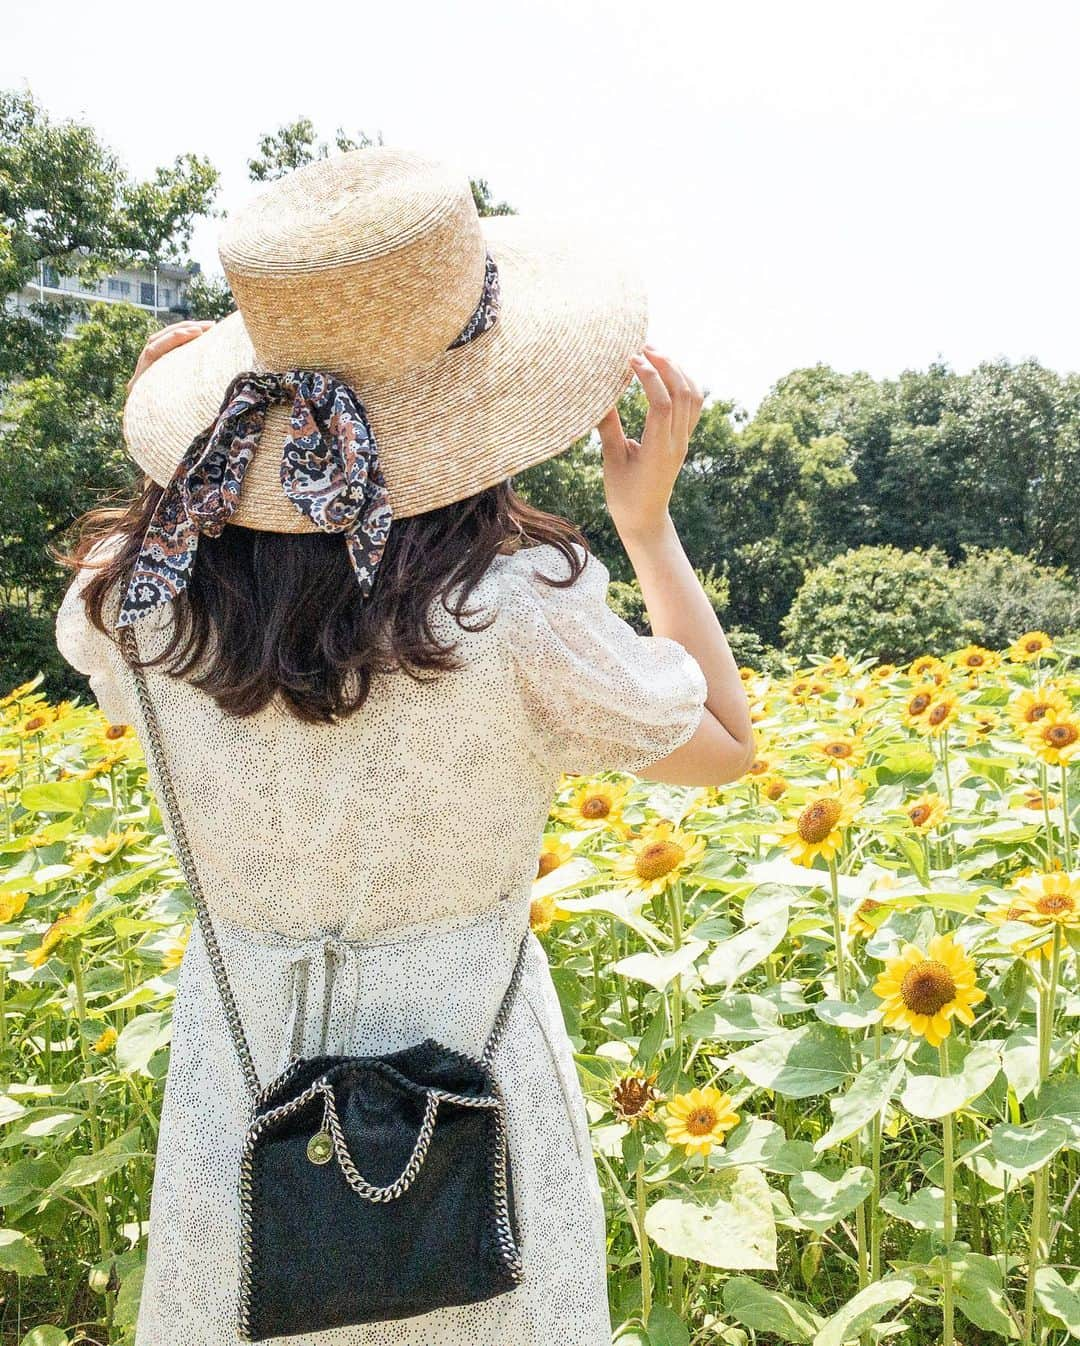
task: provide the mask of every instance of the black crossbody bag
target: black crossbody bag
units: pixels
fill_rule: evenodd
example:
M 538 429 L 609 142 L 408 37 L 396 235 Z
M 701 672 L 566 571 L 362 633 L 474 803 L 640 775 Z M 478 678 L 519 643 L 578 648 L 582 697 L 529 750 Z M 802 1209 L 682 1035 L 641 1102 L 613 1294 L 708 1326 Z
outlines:
M 203 940 L 252 1102 L 238 1174 L 241 1217 L 238 1335 L 247 1341 L 411 1317 L 437 1309 L 487 1300 L 516 1288 L 524 1279 L 510 1167 L 505 1104 L 490 1065 L 522 975 L 529 931 L 523 935 L 515 966 L 481 1057 L 467 1056 L 430 1038 L 385 1056 L 296 1056 L 278 1076 L 261 1087 L 224 966 L 166 765 L 159 724 L 143 669 L 131 661 L 139 653 L 131 625 L 119 628 L 122 653 L 135 677 L 146 733 L 177 844 L 177 857 L 194 900 Z

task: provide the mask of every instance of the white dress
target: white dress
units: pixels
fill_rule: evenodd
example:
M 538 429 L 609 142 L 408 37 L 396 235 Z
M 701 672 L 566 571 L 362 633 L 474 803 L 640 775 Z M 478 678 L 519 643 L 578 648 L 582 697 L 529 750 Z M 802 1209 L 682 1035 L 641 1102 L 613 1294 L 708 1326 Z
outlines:
M 673 639 L 640 636 L 606 605 L 608 570 L 592 555 L 576 585 L 557 590 L 534 578 L 533 568 L 565 578 L 566 559 L 550 544 L 494 558 L 470 604 L 498 614 L 488 629 L 470 635 L 436 603 L 435 629 L 457 637 L 467 666 L 421 684 L 400 673 L 377 677 L 363 709 L 334 727 L 303 724 L 275 703 L 249 719 L 229 718 L 207 694 L 154 668 L 147 671 L 189 840 L 261 1082 L 283 1069 L 291 1051 L 387 1052 L 429 1036 L 476 1056 L 483 1048 L 526 926 L 541 836 L 562 772 L 638 771 L 689 739 L 702 717 L 707 683 L 695 659 Z M 575 1063 L 542 943 L 530 932 L 523 977 L 492 1066 L 507 1105 L 508 1141 L 526 1278 L 517 1288 L 478 1305 L 442 1309 L 418 1317 L 277 1339 L 304 1346 L 609 1346 L 605 1215 Z M 248 1103 L 243 1080 L 196 922 L 178 973 L 170 1063 L 161 1115 L 136 1346 L 236 1346 L 239 1223 L 237 1175 Z M 70 585 L 56 620 L 56 642 L 67 660 L 86 674 L 105 717 L 143 729 L 132 677 L 114 644 L 86 621 L 78 595 L 82 574 Z M 162 608 L 138 624 L 140 650 L 156 650 L 168 612 Z

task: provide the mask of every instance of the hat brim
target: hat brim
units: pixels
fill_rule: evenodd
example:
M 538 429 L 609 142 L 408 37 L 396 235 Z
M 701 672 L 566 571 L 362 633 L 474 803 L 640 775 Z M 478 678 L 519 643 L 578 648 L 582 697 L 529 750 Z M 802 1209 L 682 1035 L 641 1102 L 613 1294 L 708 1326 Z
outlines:
M 595 426 L 633 379 L 627 359 L 644 341 L 647 322 L 646 296 L 633 270 L 592 239 L 567 237 L 514 216 L 484 217 L 481 227 L 499 270 L 501 295 L 498 321 L 482 335 L 400 376 L 364 384 L 347 368 L 329 370 L 351 385 L 365 407 L 374 432 L 394 517 L 408 517 L 461 499 L 560 453 Z M 199 336 L 176 347 L 152 363 L 133 384 L 123 411 L 123 434 L 131 456 L 159 485 L 167 484 L 192 439 L 214 421 L 229 383 L 239 372 L 259 367 L 241 312 L 235 311 Z M 290 407 L 275 404 L 268 411 L 259 444 L 247 470 L 233 521 L 252 528 L 288 532 L 312 531 L 316 526 L 285 497 L 280 484 L 280 454 L 263 452 L 265 445 L 284 445 Z

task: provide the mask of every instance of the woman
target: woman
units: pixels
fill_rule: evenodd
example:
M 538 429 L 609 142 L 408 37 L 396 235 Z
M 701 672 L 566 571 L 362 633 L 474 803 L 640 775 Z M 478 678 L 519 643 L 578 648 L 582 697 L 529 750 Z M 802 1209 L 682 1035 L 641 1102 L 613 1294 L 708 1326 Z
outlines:
M 129 506 L 91 511 L 70 563 L 79 568 L 57 616 L 57 645 L 90 684 L 107 718 L 144 727 L 132 677 L 111 629 L 131 625 L 164 736 L 168 771 L 259 1079 L 272 1079 L 297 1053 L 383 1053 L 429 1037 L 477 1056 L 506 988 L 524 929 L 524 965 L 492 1066 L 503 1092 L 525 1280 L 508 1293 L 411 1317 L 289 1336 L 311 1346 L 607 1346 L 605 1219 L 581 1089 L 543 947 L 527 926 L 540 835 L 563 774 L 616 769 L 689 786 L 731 781 L 747 769 L 754 747 L 748 707 L 730 647 L 676 535 L 667 507 L 703 398 L 674 361 L 641 344 L 644 306 L 608 258 L 542 242 L 514 221 L 478 221 L 467 182 L 418 156 L 378 147 L 310 165 L 275 184 L 228 223 L 219 250 L 240 311 L 217 324 L 177 323 L 150 338 L 128 387 L 125 441 L 146 475 Z M 236 1181 L 249 1098 L 198 923 L 179 967 L 136 1346 L 225 1346 L 237 1341 L 236 1288 L 241 1276 Z M 608 574 L 573 524 L 525 505 L 510 485 L 513 472 L 560 451 L 594 424 L 601 434 L 606 502 L 644 593 L 654 635 L 641 638 L 606 605 Z M 625 438 L 613 401 L 635 373 L 650 403 L 641 443 Z M 177 839 L 157 771 L 147 762 L 171 840 Z

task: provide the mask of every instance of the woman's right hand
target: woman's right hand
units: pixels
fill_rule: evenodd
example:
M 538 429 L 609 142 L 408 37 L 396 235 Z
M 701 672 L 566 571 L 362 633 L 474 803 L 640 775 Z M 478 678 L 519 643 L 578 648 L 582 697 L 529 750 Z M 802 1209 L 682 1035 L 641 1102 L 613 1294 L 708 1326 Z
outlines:
M 699 419 L 705 398 L 695 382 L 669 359 L 647 344 L 643 353 L 630 356 L 630 364 L 643 386 L 649 405 L 641 442 L 626 437 L 616 406 L 611 409 L 597 426 L 602 444 L 605 494 L 611 517 L 624 544 L 645 539 L 662 529 L 669 519 L 668 508 L 673 487 L 687 455 L 689 439 Z
M 134 372 L 125 386 L 125 391 L 129 393 L 134 382 L 147 367 L 169 350 L 200 335 L 214 325 L 213 320 L 185 320 L 170 324 L 153 333 L 147 341 L 140 355 Z

